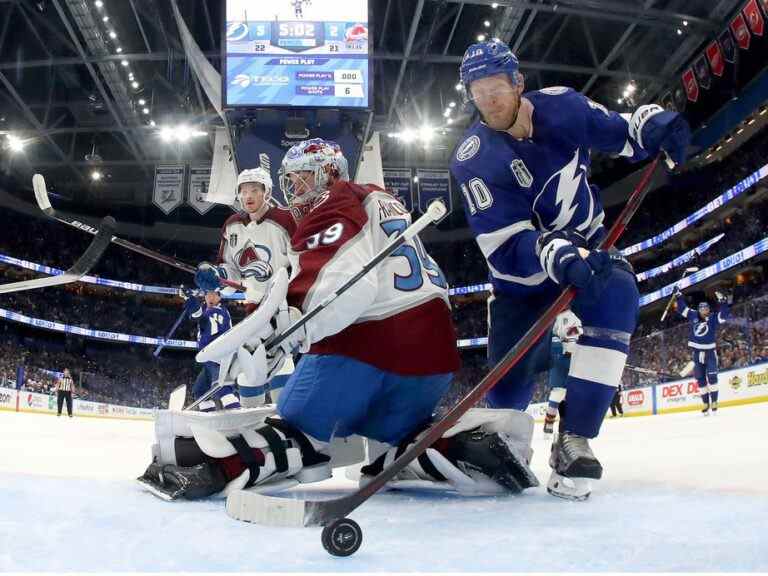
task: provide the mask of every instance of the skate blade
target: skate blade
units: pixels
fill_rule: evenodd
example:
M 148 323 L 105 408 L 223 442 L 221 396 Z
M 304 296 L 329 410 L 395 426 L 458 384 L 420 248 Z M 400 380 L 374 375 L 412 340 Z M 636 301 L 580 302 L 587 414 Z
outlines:
M 564 499 L 574 501 L 584 501 L 588 499 L 591 493 L 592 487 L 592 483 L 590 478 L 567 477 L 560 475 L 553 471 L 548 483 L 547 488 L 548 493 L 554 496 Z

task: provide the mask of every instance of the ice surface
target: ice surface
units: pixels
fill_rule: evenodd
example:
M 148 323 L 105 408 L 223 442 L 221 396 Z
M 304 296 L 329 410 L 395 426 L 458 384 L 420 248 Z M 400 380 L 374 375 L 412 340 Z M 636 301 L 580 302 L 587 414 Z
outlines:
M 768 571 L 768 448 L 768 403 L 723 409 L 714 418 L 692 413 L 607 421 L 593 447 L 606 472 L 589 501 L 582 503 L 567 502 L 546 495 L 548 444 L 537 424 L 534 466 L 543 486 L 515 498 L 469 498 L 433 493 L 385 493 L 376 496 L 350 516 L 361 524 L 365 538 L 361 549 L 349 559 L 332 558 L 321 548 L 320 529 L 269 528 L 234 521 L 225 514 L 223 500 L 165 503 L 144 492 L 134 480 L 147 466 L 153 433 L 151 422 L 120 421 L 0 412 L 0 571 L 411 571 Z M 323 498 L 349 489 L 353 484 L 342 476 L 308 490 Z

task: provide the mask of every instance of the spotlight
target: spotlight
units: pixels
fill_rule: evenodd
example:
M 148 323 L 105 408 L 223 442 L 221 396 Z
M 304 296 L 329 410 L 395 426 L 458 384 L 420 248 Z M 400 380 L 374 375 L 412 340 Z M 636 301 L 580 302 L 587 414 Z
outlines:
M 109 21 L 109 17 L 108 16 L 104 16 L 102 19 L 102 21 L 106 23 L 107 22 Z
M 493 9 L 497 9 L 499 5 L 497 2 L 495 2 L 491 4 L 491 8 Z
M 483 24 L 484 24 L 484 27 L 489 28 L 491 24 L 492 23 L 488 20 L 485 20 Z
M 146 100 L 142 98 L 138 100 L 139 105 L 144 106 L 146 104 Z
M 94 4 L 97 8 L 101 9 L 103 6 L 103 1 L 101 0 L 95 0 Z
M 131 84 L 132 88 L 137 89 L 140 87 L 139 83 L 135 81 L 134 80 Z
M 170 142 L 174 137 L 174 132 L 172 128 L 165 126 L 167 127 L 162 127 L 160 131 L 160 136 L 162 140 L 166 142 Z
M 123 50 L 122 47 L 117 47 L 116 50 L 117 53 L 122 53 Z
M 449 124 L 449 125 L 453 123 L 453 119 L 452 118 L 448 118 L 447 120 L 447 124 Z
M 677 35 L 682 35 L 683 32 L 682 31 L 680 28 L 677 28 L 676 31 Z
M 127 67 L 129 64 L 129 62 L 125 59 L 124 59 L 120 62 L 123 67 Z
M 7 134 L 7 138 L 8 148 L 14 153 L 23 151 L 25 145 L 25 141 L 18 137 L 12 134 Z
M 434 131 L 432 127 L 428 125 L 423 125 L 419 130 L 419 137 L 422 141 L 426 143 L 432 140 L 434 135 Z
M 480 42 L 484 42 L 486 38 L 487 37 L 483 34 L 479 34 L 477 37 L 477 41 Z
M 418 184 L 419 180 L 418 176 L 414 176 L 413 178 L 413 182 Z
M 687 20 L 683 20 L 682 22 L 683 26 L 687 27 L 689 23 L 688 22 Z
M 151 127 L 155 127 L 156 126 L 156 122 L 154 120 L 150 120 L 149 124 Z
M 97 170 L 93 170 L 95 171 L 92 171 L 90 176 L 93 181 L 97 181 L 101 180 L 103 176 L 101 172 Z
M 452 102 L 449 102 L 449 107 L 451 108 L 455 108 L 456 104 L 454 101 L 450 101 Z
M 455 90 L 457 91 L 461 91 L 463 87 L 461 83 L 457 83 L 455 86 Z
M 148 115 L 150 112 L 149 108 L 145 107 L 142 110 L 142 112 L 146 115 Z
M 115 31 L 113 30 L 109 32 L 109 37 L 112 39 L 116 39 L 117 37 L 117 35 Z

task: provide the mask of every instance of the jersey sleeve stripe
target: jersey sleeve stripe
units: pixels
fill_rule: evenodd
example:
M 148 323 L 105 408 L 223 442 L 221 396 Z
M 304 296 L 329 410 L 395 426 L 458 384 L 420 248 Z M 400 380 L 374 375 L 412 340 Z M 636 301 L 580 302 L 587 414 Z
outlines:
M 523 220 L 492 232 L 484 233 L 477 236 L 476 240 L 481 251 L 487 260 L 494 252 L 512 237 L 526 230 L 535 231 L 535 228 L 530 220 Z
M 506 281 L 526 286 L 538 286 L 547 280 L 548 276 L 544 271 L 525 277 L 511 275 L 509 274 L 505 274 L 499 271 L 488 261 L 488 266 L 491 273 L 495 278 Z

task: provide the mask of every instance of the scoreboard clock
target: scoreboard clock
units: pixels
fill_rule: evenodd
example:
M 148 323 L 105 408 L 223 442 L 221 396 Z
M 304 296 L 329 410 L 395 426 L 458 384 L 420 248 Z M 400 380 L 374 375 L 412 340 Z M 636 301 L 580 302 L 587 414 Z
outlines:
M 369 108 L 370 84 L 370 43 L 367 0 L 227 0 L 225 15 L 223 93 L 227 107 Z

